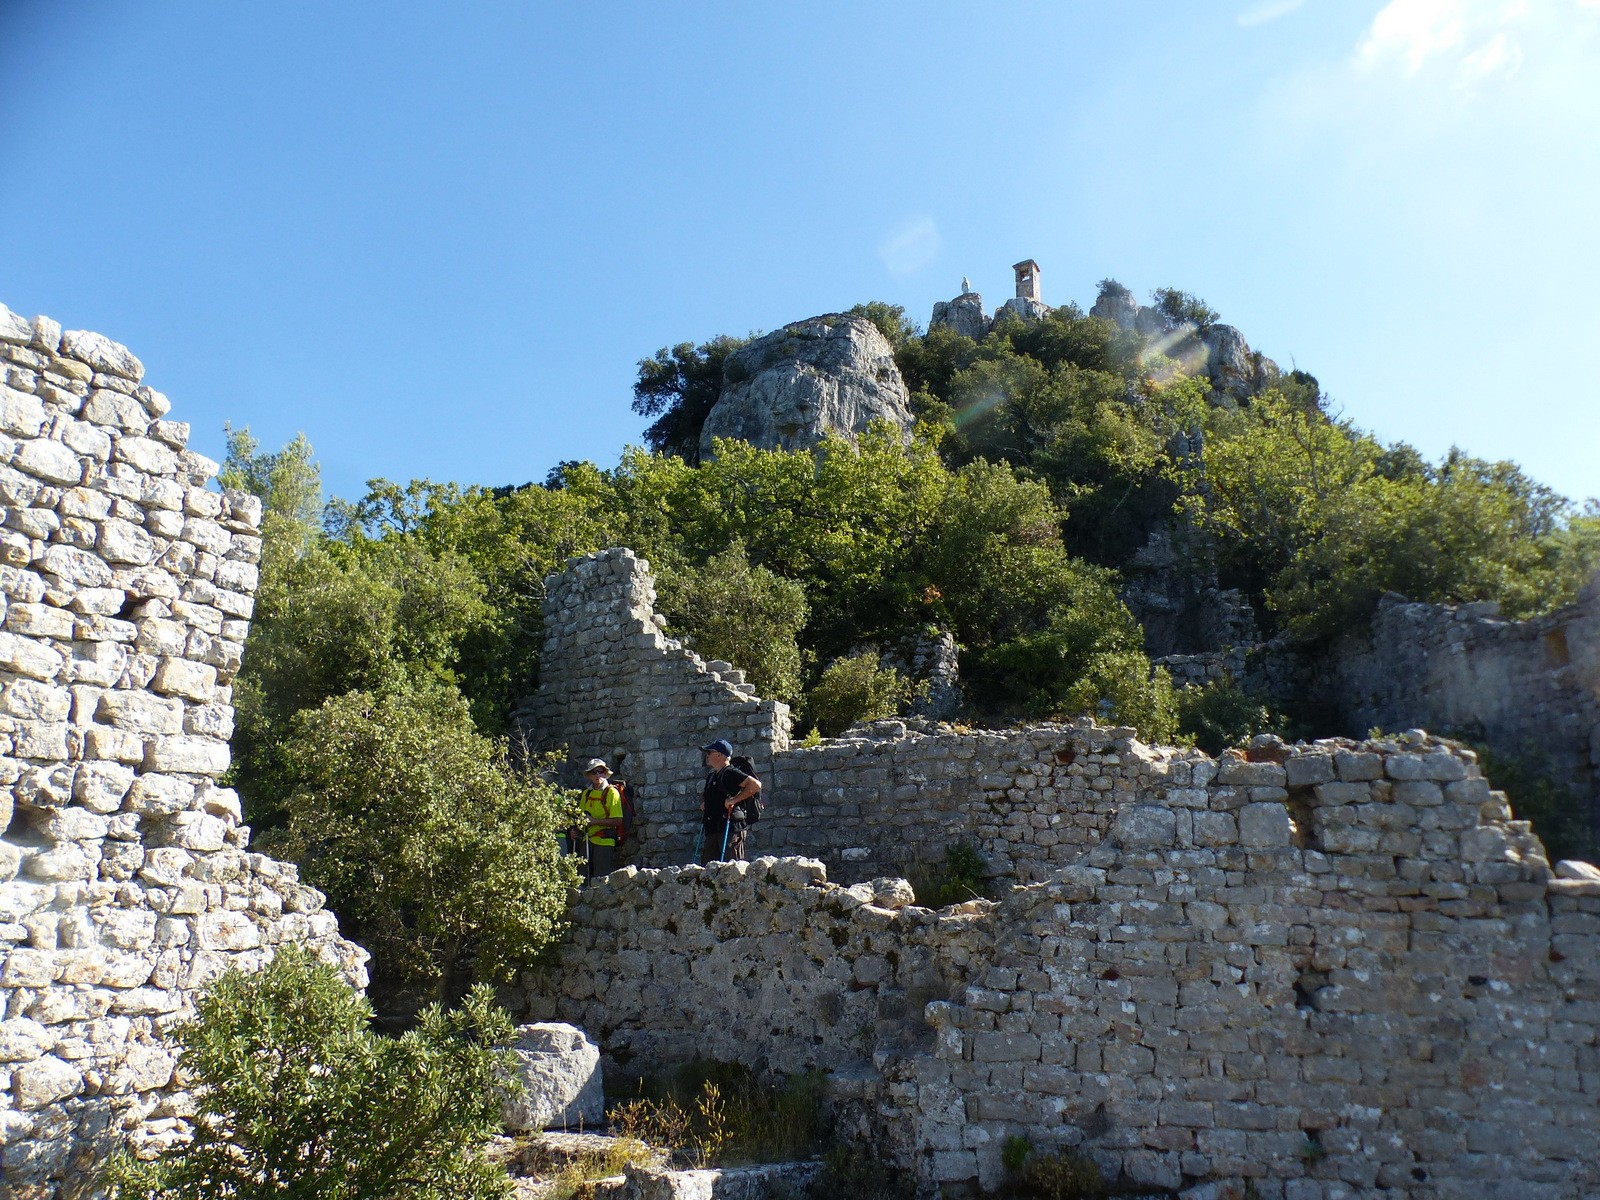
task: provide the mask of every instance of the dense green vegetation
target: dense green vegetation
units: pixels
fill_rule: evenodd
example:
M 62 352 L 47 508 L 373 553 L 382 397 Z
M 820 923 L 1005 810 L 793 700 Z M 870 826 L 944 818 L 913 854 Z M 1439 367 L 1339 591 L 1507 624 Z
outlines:
M 103 1182 L 117 1200 L 261 1200 L 290 1197 L 324 1200 L 494 1200 L 511 1195 L 510 1180 L 478 1149 L 500 1128 L 501 1106 L 511 1089 L 503 1049 L 514 1033 L 508 1016 L 494 1005 L 488 987 L 475 988 L 458 1011 L 429 1007 L 406 1035 L 389 1039 L 370 1030 L 371 1008 L 334 970 L 297 946 L 285 946 L 255 975 L 227 972 L 198 1001 L 195 1019 L 176 1031 L 186 1073 L 198 1086 L 192 1140 L 144 1163 L 124 1154 L 111 1161 Z

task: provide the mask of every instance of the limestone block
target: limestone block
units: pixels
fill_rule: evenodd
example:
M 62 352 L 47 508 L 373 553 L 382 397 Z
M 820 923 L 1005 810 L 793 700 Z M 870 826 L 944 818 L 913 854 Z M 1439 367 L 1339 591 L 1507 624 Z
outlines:
M 257 948 L 261 943 L 260 931 L 252 920 L 243 913 L 231 911 L 221 911 L 202 914 L 195 919 L 194 924 L 196 943 L 201 949 L 239 951 Z
M 96 463 L 102 463 L 110 457 L 112 443 L 109 436 L 93 424 L 80 421 L 73 421 L 64 425 L 60 430 L 60 436 L 64 444 L 82 458 L 92 459 Z
M 196 851 L 207 852 L 220 850 L 225 845 L 230 824 L 222 818 L 205 813 L 189 811 L 170 814 L 158 829 L 152 830 L 149 841 L 153 845 L 176 847 Z
M 143 405 L 135 398 L 107 388 L 100 388 L 91 392 L 80 411 L 84 420 L 123 430 L 145 432 L 149 424 L 149 417 Z
M 79 330 L 69 330 L 60 335 L 60 352 L 86 364 L 94 370 L 126 378 L 137 382 L 143 376 L 143 364 L 126 347 L 94 332 Z
M 1339 780 L 1349 782 L 1359 782 L 1382 778 L 1385 772 L 1383 756 L 1369 752 L 1339 751 L 1334 754 L 1335 767 Z
M 83 1079 L 78 1069 L 54 1055 L 45 1055 L 35 1060 L 21 1064 L 12 1071 L 12 1088 L 17 1108 L 25 1111 L 42 1108 L 74 1095 L 82 1089 Z
M 39 1058 L 55 1044 L 55 1037 L 45 1025 L 21 1016 L 0 1021 L 0 1063 L 9 1063 L 33 1061 Z
M 65 721 L 70 711 L 71 695 L 66 688 L 47 684 L 28 678 L 18 678 L 0 685 L 0 712 L 26 720 L 57 722 Z
M 57 650 L 13 633 L 0 632 L 0 668 L 32 679 L 46 681 L 54 679 L 60 672 L 65 660 Z
M 36 397 L 0 385 L 0 430 L 24 438 L 37 437 L 46 419 L 45 409 Z
M 120 438 L 116 444 L 113 456 L 115 461 L 127 463 L 139 471 L 149 475 L 168 476 L 177 471 L 179 464 L 178 454 L 162 443 L 149 438 L 133 436 Z
M 226 744 L 208 739 L 183 736 L 168 736 L 151 741 L 147 747 L 144 763 L 146 771 L 206 775 L 217 776 L 227 770 L 229 763 L 229 750 Z
M 568 1024 L 548 1022 L 519 1026 L 511 1050 L 515 1059 L 514 1074 L 525 1086 L 526 1094 L 506 1102 L 503 1109 L 503 1122 L 509 1130 L 596 1127 L 604 1122 L 602 1080 L 598 1046 L 580 1029 Z
M 191 807 L 194 795 L 194 783 L 158 773 L 147 772 L 137 775 L 126 796 L 125 806 L 128 811 L 149 816 L 157 816 L 178 812 Z
M 76 806 L 52 811 L 36 822 L 36 826 L 50 841 L 99 841 L 105 839 L 108 829 L 106 817 Z
M 217 672 L 216 667 L 173 657 L 161 658 L 151 685 L 157 691 L 167 695 L 176 695 L 201 703 L 211 700 L 216 690 Z
M 1256 763 L 1225 755 L 1218 765 L 1217 782 L 1225 785 L 1238 786 L 1284 786 L 1286 779 L 1285 768 L 1279 764 L 1267 762 Z
M 1600 882 L 1600 867 L 1590 863 L 1574 860 L 1561 860 L 1556 864 L 1555 871 L 1556 876 L 1561 879 Z
M 184 707 L 182 701 L 149 695 L 143 691 L 111 690 L 101 694 L 96 711 L 96 720 L 119 729 L 154 735 L 182 733 Z
M 1289 846 L 1292 842 L 1293 827 L 1287 809 L 1282 803 L 1248 803 L 1238 811 L 1239 839 L 1242 845 L 1260 848 Z
M 1122 807 L 1117 813 L 1113 823 L 1112 834 L 1123 846 L 1169 846 L 1176 842 L 1176 817 L 1174 811 L 1164 806 L 1149 804 L 1133 804 Z
M 177 1062 L 170 1051 L 159 1045 L 137 1043 L 127 1047 L 122 1059 L 113 1075 L 114 1086 L 121 1092 L 143 1092 L 163 1087 L 170 1081 Z
M 145 530 L 124 519 L 107 519 L 101 526 L 97 546 L 102 556 L 110 562 L 126 564 L 143 565 L 150 563 L 157 554 L 157 543 Z
M 135 764 L 143 762 L 147 753 L 145 741 L 134 733 L 104 725 L 90 725 L 83 731 L 85 759 L 93 760 Z
M 40 559 L 39 565 L 42 570 L 59 578 L 67 583 L 81 587 L 105 588 L 113 585 L 114 576 L 112 570 L 100 557 L 79 548 L 63 545 L 54 545 L 49 548 Z
M 82 481 L 84 470 L 83 464 L 77 453 L 62 443 L 46 437 L 20 442 L 12 460 L 13 464 L 24 473 L 54 484 L 75 485 Z
M 118 763 L 100 762 L 80 763 L 72 781 L 72 798 L 93 813 L 113 813 L 122 807 L 122 801 L 133 781 L 133 768 Z
M 33 336 L 33 327 L 28 321 L 0 304 L 0 342 L 21 346 L 29 343 Z

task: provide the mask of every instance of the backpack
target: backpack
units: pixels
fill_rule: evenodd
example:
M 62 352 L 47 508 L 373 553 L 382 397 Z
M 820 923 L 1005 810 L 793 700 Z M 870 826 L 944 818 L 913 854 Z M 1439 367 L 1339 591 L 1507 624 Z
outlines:
M 762 794 L 759 790 L 754 796 L 736 805 L 736 811 L 743 813 L 747 824 L 753 825 L 761 819 L 763 804 L 761 798 Z M 729 764 L 752 778 L 758 778 L 752 761 L 748 756 L 737 755 L 730 757 Z
M 616 839 L 619 846 L 635 834 L 637 823 L 637 808 L 633 786 L 628 780 L 612 778 L 608 784 L 618 791 L 621 802 L 623 817 L 623 824 Z

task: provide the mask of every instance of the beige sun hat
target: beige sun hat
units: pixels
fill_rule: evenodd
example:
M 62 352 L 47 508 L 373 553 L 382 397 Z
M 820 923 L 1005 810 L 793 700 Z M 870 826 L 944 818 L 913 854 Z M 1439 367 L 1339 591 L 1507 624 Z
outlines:
M 601 771 L 608 775 L 612 774 L 611 770 L 604 760 L 599 758 L 595 758 L 590 760 L 584 769 L 583 774 L 588 775 Z

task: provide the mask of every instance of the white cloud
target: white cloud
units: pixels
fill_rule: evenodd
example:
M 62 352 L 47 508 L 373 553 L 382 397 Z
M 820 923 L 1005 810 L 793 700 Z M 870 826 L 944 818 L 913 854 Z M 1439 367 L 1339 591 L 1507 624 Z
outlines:
M 1524 55 L 1521 46 L 1502 31 L 1496 34 L 1480 48 L 1465 55 L 1461 62 L 1459 81 L 1462 86 L 1468 87 L 1497 75 L 1509 76 L 1516 73 L 1523 61 Z
M 1392 0 L 1377 15 L 1357 48 L 1356 61 L 1361 70 L 1374 71 L 1395 62 L 1402 62 L 1405 75 L 1416 75 L 1428 59 L 1459 49 L 1465 37 L 1465 0 Z
M 1264 0 L 1238 14 L 1235 22 L 1241 27 L 1248 28 L 1266 23 L 1278 19 L 1291 13 L 1302 7 L 1304 0 Z M 1600 5 L 1600 0 L 1593 1 Z
M 1520 74 L 1525 65 L 1534 73 L 1548 73 L 1557 63 L 1585 52 L 1600 25 L 1600 0 L 1459 0 L 1391 0 L 1380 9 L 1357 44 L 1351 63 L 1358 75 L 1428 82 L 1467 95 Z
M 930 264 L 942 250 L 942 239 L 937 226 L 932 218 L 924 216 L 905 221 L 881 241 L 877 249 L 880 258 L 892 275 L 910 274 Z

